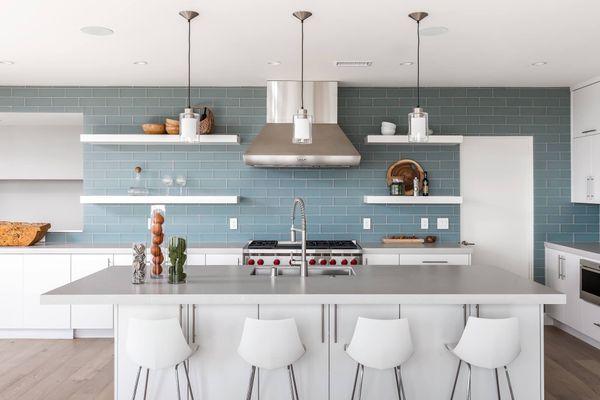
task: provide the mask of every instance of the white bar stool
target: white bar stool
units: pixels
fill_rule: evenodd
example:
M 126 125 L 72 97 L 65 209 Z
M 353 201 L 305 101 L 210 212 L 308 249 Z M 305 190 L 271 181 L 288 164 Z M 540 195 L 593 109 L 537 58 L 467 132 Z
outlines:
M 179 365 L 183 364 L 187 381 L 187 386 L 192 400 L 194 399 L 189 377 L 186 361 L 197 351 L 198 346 L 190 347 L 186 341 L 177 318 L 149 320 L 132 318 L 129 321 L 126 345 L 126 352 L 132 361 L 139 365 L 132 398 L 135 399 L 140 378 L 141 368 L 146 368 L 146 375 L 143 399 L 146 399 L 149 374 L 150 370 L 156 370 L 174 367 L 177 386 L 178 399 L 181 400 L 178 369 Z
M 387 369 L 393 369 L 398 393 L 399 400 L 406 399 L 400 366 L 409 359 L 414 350 L 410 332 L 408 319 L 396 319 L 388 320 L 370 319 L 359 317 L 356 326 L 352 339 L 346 351 L 349 356 L 357 362 L 357 366 L 351 399 L 354 400 L 360 370 L 359 400 L 362 398 L 362 390 L 365 366 L 371 368 L 382 370 Z
M 238 351 L 239 355 L 251 365 L 251 374 L 246 399 L 251 400 L 256 368 L 263 368 L 268 370 L 287 367 L 290 384 L 291 398 L 295 400 L 299 400 L 293 365 L 305 352 L 305 348 L 301 342 L 296 324 L 294 319 L 270 320 L 262 320 L 246 318 Z
M 459 371 L 463 361 L 467 364 L 469 371 L 467 390 L 467 399 L 471 400 L 471 384 L 472 366 L 494 370 L 498 399 L 501 400 L 498 372 L 498 368 L 504 368 L 511 399 L 515 399 L 509 373 L 507 366 L 520 355 L 519 323 L 517 318 L 494 319 L 469 317 L 465 328 L 458 344 L 445 346 L 449 351 L 459 358 Z M 451 399 L 453 399 L 458 377 L 457 373 L 452 390 Z

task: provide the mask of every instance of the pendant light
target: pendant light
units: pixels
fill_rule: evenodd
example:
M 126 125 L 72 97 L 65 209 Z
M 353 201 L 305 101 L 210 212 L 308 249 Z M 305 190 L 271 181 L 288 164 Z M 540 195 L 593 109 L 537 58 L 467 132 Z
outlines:
M 301 106 L 297 113 L 293 117 L 293 124 L 294 128 L 293 133 L 293 143 L 298 144 L 308 144 L 312 143 L 312 132 L 313 116 L 308 114 L 307 110 L 304 107 L 304 26 L 304 21 L 310 17 L 312 13 L 308 11 L 296 11 L 292 15 L 299 20 L 301 24 Z
M 420 22 L 429 14 L 425 12 L 415 12 L 408 15 L 410 18 L 417 22 L 417 105 L 412 112 L 408 114 L 408 142 L 427 142 L 429 133 L 428 120 L 428 113 L 424 112 L 420 105 Z
M 181 11 L 179 14 L 188 21 L 188 55 L 187 59 L 188 67 L 188 80 L 187 105 L 183 113 L 179 114 L 180 128 L 180 141 L 191 143 L 197 140 L 197 135 L 199 130 L 200 116 L 197 112 L 196 114 L 191 106 L 191 20 L 200 15 L 194 11 Z

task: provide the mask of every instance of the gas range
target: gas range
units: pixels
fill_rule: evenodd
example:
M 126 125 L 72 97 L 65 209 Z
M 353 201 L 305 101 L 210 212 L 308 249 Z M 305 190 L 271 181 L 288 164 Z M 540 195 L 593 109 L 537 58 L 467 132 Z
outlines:
M 362 265 L 362 249 L 356 241 L 346 240 L 307 240 L 307 261 L 309 266 Z M 243 253 L 243 257 L 244 265 L 275 266 L 285 266 L 290 265 L 290 260 L 293 254 L 296 260 L 301 252 L 301 244 L 297 243 L 285 241 L 265 240 L 256 240 L 250 242 L 244 246 Z

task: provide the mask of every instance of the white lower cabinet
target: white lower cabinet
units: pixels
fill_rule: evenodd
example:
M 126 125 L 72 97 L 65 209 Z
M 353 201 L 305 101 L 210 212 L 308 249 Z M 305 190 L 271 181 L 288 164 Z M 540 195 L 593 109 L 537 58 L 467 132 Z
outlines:
M 190 360 L 190 376 L 195 398 L 206 400 L 241 399 L 245 398 L 251 368 L 237 353 L 243 328 L 244 322 L 247 317 L 258 318 L 258 305 L 199 305 L 189 306 L 195 317 L 189 323 L 195 327 L 190 334 L 190 342 L 194 342 L 199 345 L 199 352 Z M 257 398 L 258 386 L 256 383 L 253 398 Z
M 593 304 L 581 299 L 579 299 L 578 303 L 580 311 L 580 324 L 582 333 L 583 333 L 597 341 L 600 342 L 600 306 Z
M 328 380 L 329 375 L 328 352 L 329 341 L 327 335 L 327 306 L 318 305 L 259 305 L 259 311 L 260 319 L 274 319 L 295 318 L 299 331 L 300 337 L 306 349 L 306 353 L 294 365 L 298 391 L 300 399 L 327 399 L 329 387 Z M 278 400 L 290 398 L 290 388 L 287 370 L 284 368 L 273 370 L 260 370 L 258 375 L 260 387 L 259 400 Z M 269 338 L 265 337 L 267 343 Z
M 400 265 L 400 258 L 399 254 L 381 254 L 363 254 L 363 265 L 382 266 L 396 266 Z
M 400 265 L 470 265 L 470 255 L 466 254 L 400 254 Z
M 352 338 L 358 317 L 363 317 L 379 319 L 398 319 L 400 312 L 400 306 L 396 304 L 390 305 L 330 305 L 330 400 L 346 400 L 350 398 L 357 365 L 347 354 L 345 350 Z M 363 398 L 382 400 L 397 400 L 397 393 L 394 375 L 392 370 L 386 370 L 382 371 L 365 368 L 365 374 L 363 388 Z
M 20 328 L 23 324 L 23 255 L 0 255 L 0 273 L 3 278 L 0 281 L 0 328 Z
M 59 255 L 51 254 L 39 255 L 23 255 L 23 327 L 33 329 L 70 329 L 70 305 L 40 305 L 40 295 L 70 282 L 71 275 L 70 270 L 70 255 Z
M 112 329 L 113 325 L 113 305 L 71 305 L 71 327 L 74 329 Z M 113 264 L 113 256 L 110 254 L 84 254 L 75 254 L 71 256 L 71 281 L 77 280 L 109 267 Z
M 223 266 L 240 265 L 241 259 L 241 253 L 237 254 L 206 254 L 206 258 L 205 265 L 208 266 Z

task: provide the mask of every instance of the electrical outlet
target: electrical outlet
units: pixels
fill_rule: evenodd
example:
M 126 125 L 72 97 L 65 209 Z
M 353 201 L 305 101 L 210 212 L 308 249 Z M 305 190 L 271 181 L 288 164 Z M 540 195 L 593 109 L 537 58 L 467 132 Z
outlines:
M 237 230 L 238 228 L 238 222 L 237 218 L 229 218 L 229 229 L 232 230 Z
M 445 230 L 449 229 L 449 219 L 447 218 L 438 218 L 437 221 L 437 229 L 441 230 Z
M 366 230 L 370 230 L 371 228 L 371 218 L 363 218 L 363 229 Z
M 428 218 L 421 218 L 421 229 L 425 230 L 429 228 L 429 223 Z
M 164 213 L 166 212 L 166 206 L 164 205 L 151 205 L 150 209 L 151 213 L 156 210 L 161 211 Z

